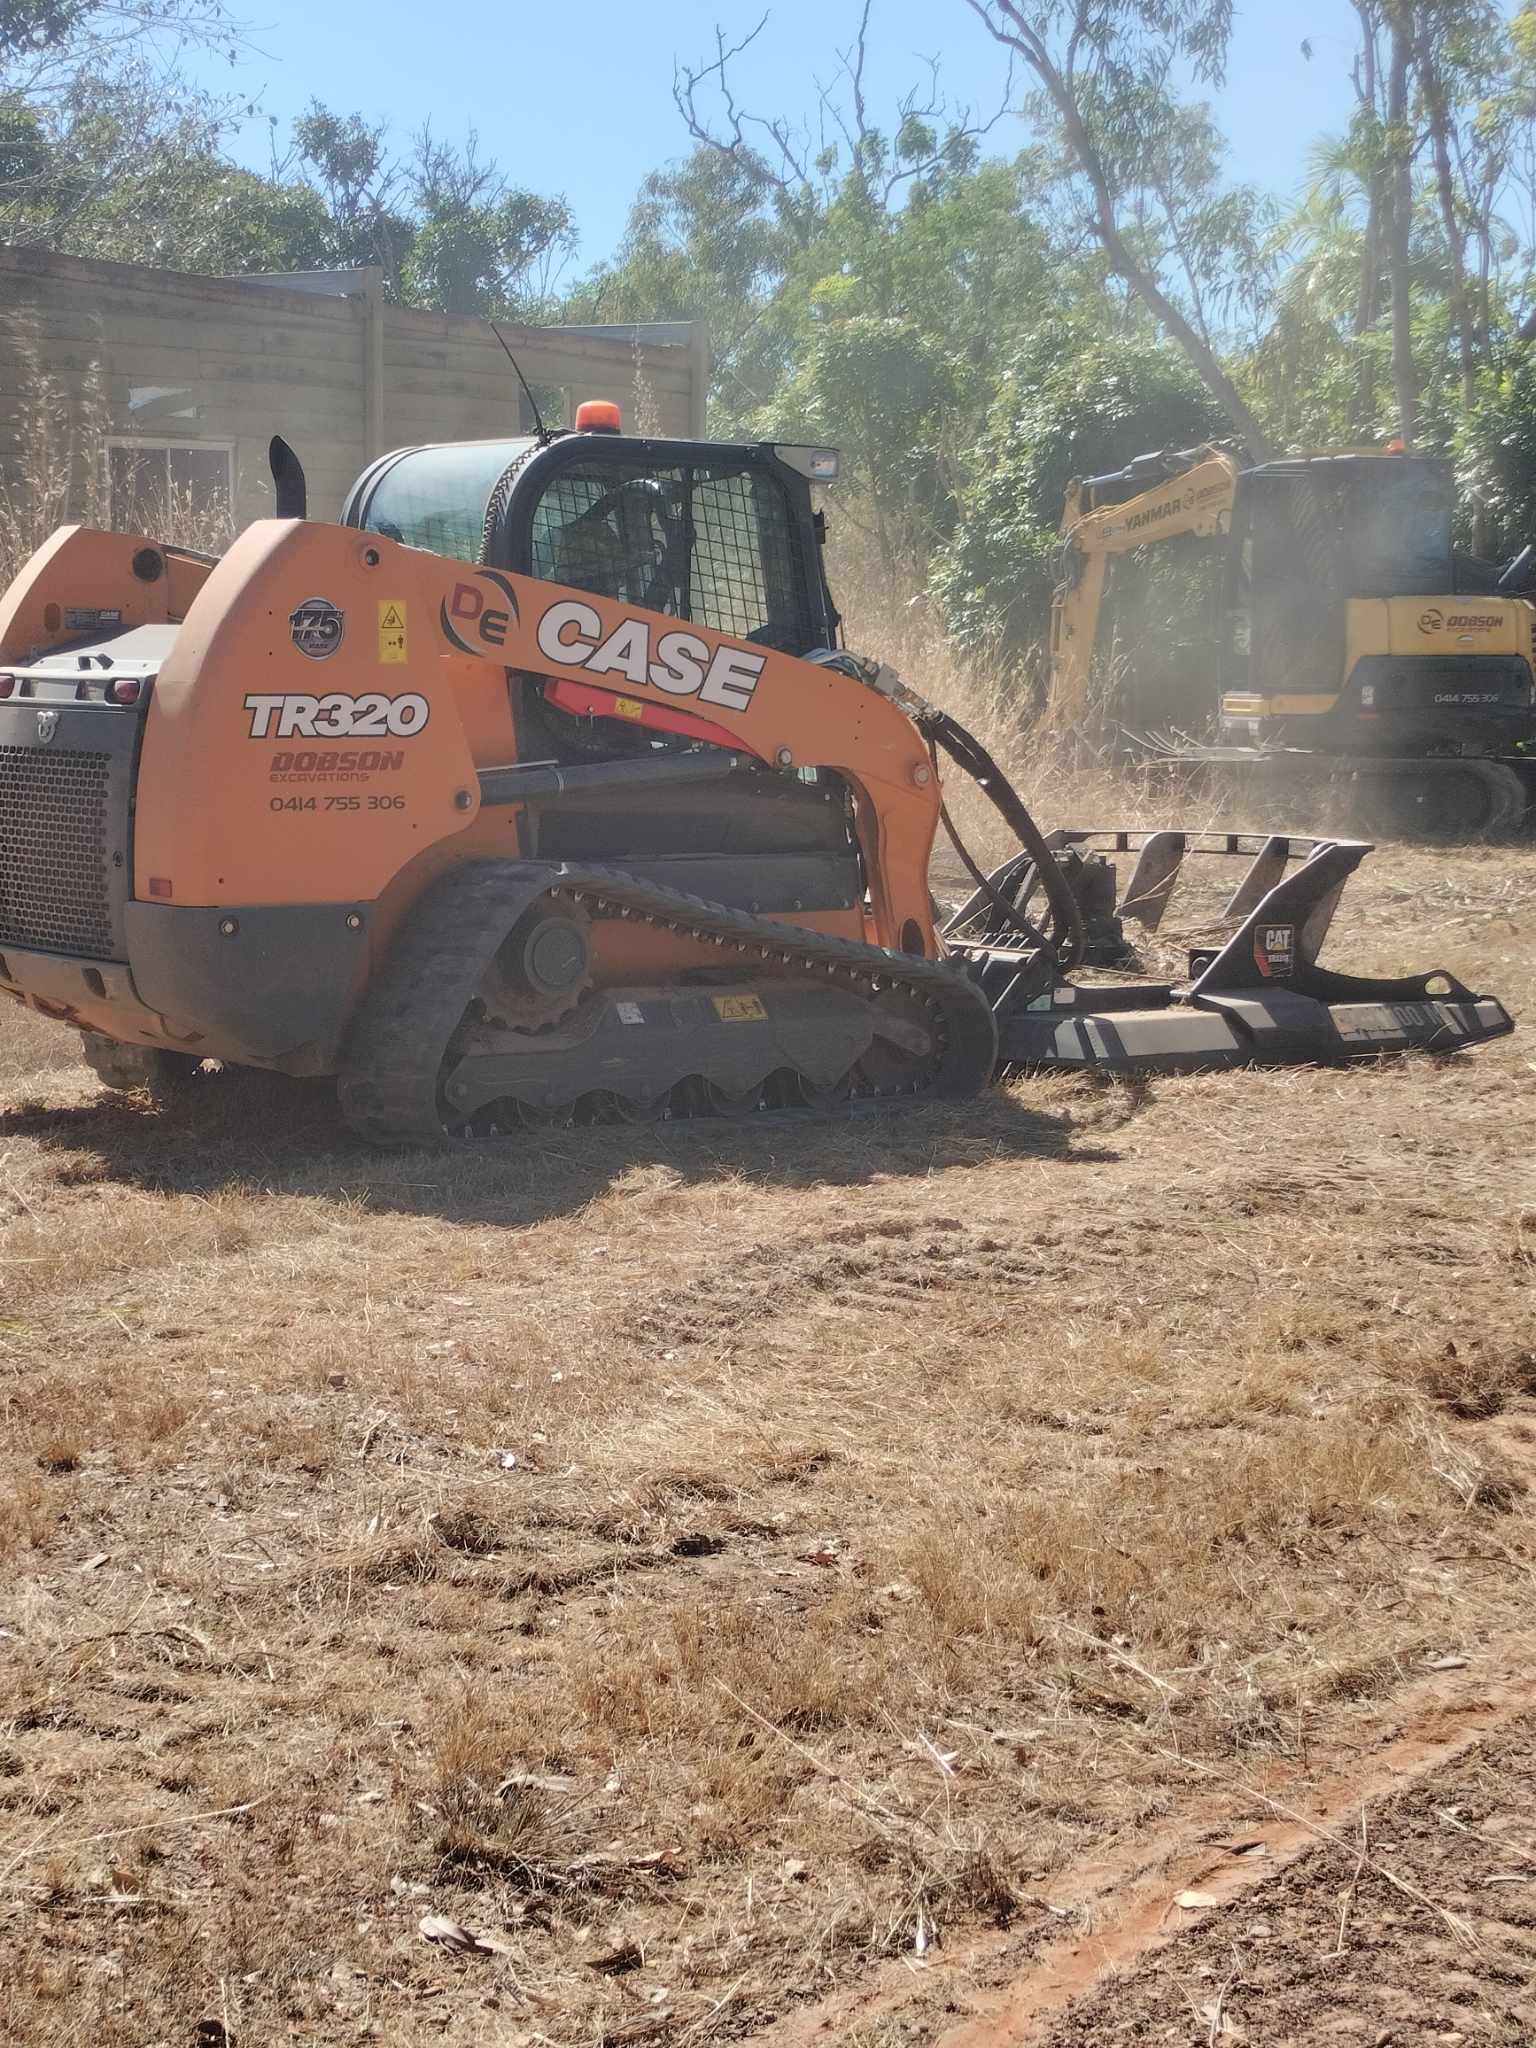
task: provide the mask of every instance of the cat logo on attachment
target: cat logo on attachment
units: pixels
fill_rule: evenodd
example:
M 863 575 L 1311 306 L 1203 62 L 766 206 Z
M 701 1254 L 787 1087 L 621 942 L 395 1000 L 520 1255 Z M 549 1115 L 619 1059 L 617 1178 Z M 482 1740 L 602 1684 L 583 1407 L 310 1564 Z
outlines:
M 1254 935 L 1254 951 L 1255 963 L 1261 975 L 1268 979 L 1286 980 L 1294 974 L 1296 965 L 1296 927 L 1291 924 L 1260 926 Z

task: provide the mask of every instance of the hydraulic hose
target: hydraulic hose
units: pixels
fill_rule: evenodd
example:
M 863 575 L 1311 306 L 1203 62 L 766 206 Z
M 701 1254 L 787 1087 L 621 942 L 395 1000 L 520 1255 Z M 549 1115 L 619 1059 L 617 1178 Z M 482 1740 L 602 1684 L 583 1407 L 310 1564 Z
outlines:
M 941 808 L 942 822 L 967 872 L 1008 924 L 1033 946 L 1046 946 L 1054 956 L 1058 968 L 1065 973 L 1081 960 L 1086 944 L 1081 908 L 1070 884 L 1025 805 L 985 746 L 948 714 L 936 708 L 918 718 L 919 728 L 933 750 L 942 749 L 978 786 L 1004 819 L 1033 865 L 1051 915 L 1044 931 L 1035 925 L 984 874 L 964 846 L 945 806 Z M 1029 885 L 1028 874 L 1020 879 L 1016 895 Z
M 1036 864 L 1028 855 L 1020 853 L 989 877 L 977 864 L 962 839 L 948 809 L 941 798 L 940 820 L 953 850 L 979 894 L 1002 924 L 1050 960 L 1053 966 L 1059 964 L 1055 948 L 1048 934 L 1028 917 L 1021 904 L 1033 893 Z M 949 938 L 974 920 L 974 909 L 967 917 L 958 911 L 943 928 L 943 936 Z M 1004 885 L 1014 883 L 1015 891 L 1012 901 L 1004 892 Z M 937 775 L 936 748 L 929 747 Z

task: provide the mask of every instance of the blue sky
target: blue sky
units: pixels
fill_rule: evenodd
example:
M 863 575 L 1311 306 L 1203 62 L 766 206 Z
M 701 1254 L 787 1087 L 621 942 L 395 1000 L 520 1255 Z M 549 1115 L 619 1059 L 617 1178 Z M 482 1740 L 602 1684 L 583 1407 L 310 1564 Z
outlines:
M 203 60 L 201 74 L 212 88 L 258 97 L 263 115 L 277 115 L 280 132 L 316 96 L 337 111 L 388 120 L 402 149 L 424 117 L 443 138 L 459 138 L 472 125 L 515 182 L 569 196 L 582 237 L 577 269 L 611 252 L 645 172 L 686 152 L 687 138 L 670 100 L 674 54 L 688 60 L 710 52 L 717 19 L 734 36 L 757 20 L 762 5 L 740 0 L 593 0 L 568 16 L 560 6 L 508 7 L 503 0 L 369 0 L 234 0 L 250 27 L 251 52 L 235 73 L 223 61 Z M 1312 139 L 1348 120 L 1353 14 L 1347 0 L 1239 0 L 1228 82 L 1215 101 L 1231 146 L 1231 173 L 1286 194 L 1302 182 Z M 1002 55 L 961 0 L 874 0 L 867 90 L 873 116 L 926 74 L 925 58 L 937 54 L 949 99 L 994 109 L 1001 91 Z M 817 77 L 828 78 L 857 18 L 857 0 L 771 0 L 768 25 L 734 73 L 743 104 L 798 116 L 815 110 Z M 265 118 L 243 126 L 234 153 L 258 169 L 270 162 Z M 992 145 L 1002 151 L 1026 138 L 1021 124 L 1008 118 L 993 131 Z

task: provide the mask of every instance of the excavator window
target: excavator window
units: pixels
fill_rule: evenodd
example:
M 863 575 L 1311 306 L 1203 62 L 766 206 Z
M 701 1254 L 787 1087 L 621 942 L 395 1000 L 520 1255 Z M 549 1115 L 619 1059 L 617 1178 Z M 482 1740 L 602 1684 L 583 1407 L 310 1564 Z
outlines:
M 1453 486 L 1447 467 L 1438 463 L 1375 460 L 1360 465 L 1349 481 L 1345 494 L 1348 543 L 1354 559 L 1354 593 L 1362 597 L 1444 593 L 1454 588 L 1452 541 Z
M 1284 694 L 1317 687 L 1317 678 L 1338 675 L 1344 632 L 1345 544 L 1337 475 L 1261 469 L 1246 477 L 1235 532 L 1238 541 L 1228 616 L 1244 620 L 1240 643 L 1225 649 L 1221 684 Z
M 1455 589 L 1452 549 L 1452 484 L 1449 465 L 1436 459 L 1364 456 L 1264 464 L 1244 476 L 1233 529 L 1235 547 L 1227 599 L 1228 629 L 1222 662 L 1222 686 L 1284 695 L 1318 688 L 1318 678 L 1339 678 L 1343 656 L 1347 598 L 1435 594 Z

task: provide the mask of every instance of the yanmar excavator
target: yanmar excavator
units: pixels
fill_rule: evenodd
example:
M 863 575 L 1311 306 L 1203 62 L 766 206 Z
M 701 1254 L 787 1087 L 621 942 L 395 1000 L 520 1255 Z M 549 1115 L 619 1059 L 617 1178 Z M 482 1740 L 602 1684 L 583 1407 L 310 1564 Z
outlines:
M 0 604 L 0 992 L 79 1029 L 95 1069 L 113 1087 L 177 1087 L 213 1063 L 335 1077 L 343 1116 L 362 1137 L 384 1144 L 490 1140 L 531 1124 L 775 1113 L 849 1114 L 867 1103 L 975 1094 L 1002 1066 L 1148 1071 L 1466 1047 L 1511 1029 L 1503 1007 L 1443 974 L 1379 981 L 1329 974 L 1315 958 L 1338 892 L 1365 845 L 1220 836 L 1211 844 L 1248 858 L 1225 943 L 1196 956 L 1187 986 L 1074 982 L 1090 928 L 1115 911 L 1114 851 L 1137 859 L 1121 914 L 1154 925 L 1192 841 L 1176 834 L 1041 833 L 979 742 L 884 666 L 842 649 L 810 487 L 835 467 L 830 451 L 626 437 L 611 406 L 585 406 L 573 432 L 395 451 L 363 472 L 335 525 L 307 519 L 302 471 L 284 443 L 273 443 L 278 516 L 256 522 L 215 562 L 145 537 L 66 527 L 37 552 Z M 945 765 L 975 777 L 1014 829 L 1021 847 L 941 930 L 928 885 Z
M 1322 783 L 1341 773 L 1351 778 L 1359 812 L 1373 827 L 1467 836 L 1516 826 L 1536 803 L 1536 607 L 1527 596 L 1536 549 L 1498 566 L 1456 554 L 1452 547 L 1453 477 L 1449 462 L 1380 448 L 1291 457 L 1245 466 L 1229 448 L 1205 444 L 1141 456 L 1119 472 L 1077 481 L 1069 490 L 1061 528 L 1060 575 L 1052 612 L 1052 703 L 1058 718 L 1070 723 L 1085 705 L 1109 571 L 1115 558 L 1188 535 L 1209 543 L 1222 557 L 1222 619 L 1214 634 L 1221 693 L 1218 743 L 1180 745 L 1176 758 L 1257 773 L 1291 798 L 1317 799 Z

